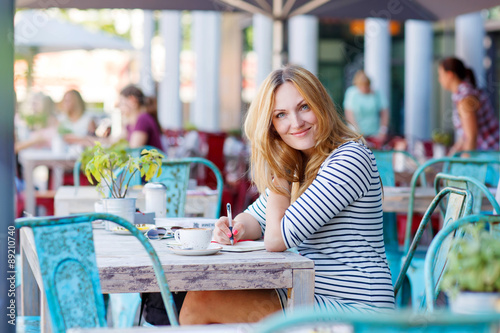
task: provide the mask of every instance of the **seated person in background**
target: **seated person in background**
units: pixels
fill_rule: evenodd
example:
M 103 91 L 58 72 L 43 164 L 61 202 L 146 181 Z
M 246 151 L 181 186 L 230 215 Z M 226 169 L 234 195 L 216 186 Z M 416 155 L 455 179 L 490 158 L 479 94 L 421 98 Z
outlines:
M 370 80 L 362 69 L 356 72 L 353 81 L 353 85 L 346 90 L 344 101 L 344 110 L 347 121 L 369 141 L 375 141 L 377 148 L 386 142 L 387 137 L 389 117 L 387 102 L 380 93 L 371 89 Z
M 289 66 L 272 72 L 262 84 L 248 111 L 244 126 L 245 133 L 251 144 L 251 174 L 261 196 L 233 221 L 234 241 L 264 238 L 266 250 L 280 252 L 296 246 L 300 254 L 314 261 L 316 266 L 314 299 L 316 307 L 338 312 L 370 312 L 394 308 L 394 292 L 384 247 L 381 182 L 374 155 L 364 144 L 360 135 L 349 128 L 340 117 L 327 91 L 314 75 L 301 67 Z M 232 323 L 257 321 L 270 314 L 285 308 L 287 303 L 287 289 L 269 290 L 188 291 L 180 315 L 180 324 Z M 221 217 L 215 227 L 214 238 L 218 243 L 231 244 L 227 217 Z
M 147 145 L 153 146 L 164 151 L 161 140 L 162 131 L 157 116 L 157 112 L 156 105 L 152 99 L 146 97 L 140 89 L 133 85 L 127 85 L 120 93 L 119 105 L 118 106 L 122 114 L 122 118 L 126 131 L 127 139 L 131 148 L 135 148 Z
M 64 95 L 60 107 L 61 113 L 59 117 L 59 132 L 62 134 L 65 141 L 70 144 L 77 144 L 92 145 L 95 139 L 95 135 L 96 125 L 91 115 L 85 111 L 85 103 L 80 93 L 76 90 L 68 90 Z
M 27 148 L 50 148 L 51 144 L 52 138 L 57 135 L 57 129 L 58 123 L 55 114 L 55 105 L 50 97 L 41 92 L 37 92 L 30 95 L 22 105 L 16 114 L 15 121 L 16 125 L 15 134 L 16 134 L 14 147 L 16 155 L 20 151 Z

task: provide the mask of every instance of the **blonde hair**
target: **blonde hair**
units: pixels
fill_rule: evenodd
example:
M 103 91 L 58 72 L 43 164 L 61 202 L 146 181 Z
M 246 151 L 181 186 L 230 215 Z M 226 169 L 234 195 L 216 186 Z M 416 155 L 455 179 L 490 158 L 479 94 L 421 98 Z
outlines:
M 355 74 L 353 78 L 353 83 L 354 85 L 363 84 L 370 85 L 371 82 L 369 78 L 363 70 L 358 70 Z
M 264 192 L 266 188 L 279 193 L 286 194 L 283 188 L 275 186 L 272 181 L 273 177 L 277 177 L 285 179 L 292 184 L 292 202 L 302 194 L 313 181 L 322 163 L 332 151 L 342 144 L 348 141 L 362 139 L 360 135 L 349 128 L 320 81 L 310 72 L 303 68 L 296 66 L 288 66 L 274 71 L 262 82 L 256 97 L 250 105 L 244 124 L 245 133 L 251 143 L 251 164 L 252 178 L 260 193 Z M 309 159 L 300 151 L 288 146 L 281 138 L 272 125 L 272 116 L 277 88 L 286 82 L 291 82 L 302 96 L 317 118 L 316 144 L 313 153 Z

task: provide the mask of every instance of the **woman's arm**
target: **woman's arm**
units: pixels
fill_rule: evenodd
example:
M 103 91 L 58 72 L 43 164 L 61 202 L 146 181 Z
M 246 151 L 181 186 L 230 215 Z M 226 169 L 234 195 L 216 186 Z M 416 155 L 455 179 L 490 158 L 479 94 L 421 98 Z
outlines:
M 287 248 L 284 242 L 281 230 L 281 221 L 284 216 L 286 211 L 290 205 L 290 186 L 286 180 L 276 178 L 272 181 L 279 187 L 283 188 L 289 195 L 285 195 L 271 191 L 268 197 L 266 209 L 266 230 L 264 239 L 266 250 L 276 252 L 285 251 Z
M 132 148 L 137 148 L 146 145 L 146 144 L 148 140 L 148 133 L 142 131 L 138 131 L 137 130 L 133 131 L 130 138 L 129 145 Z
M 388 109 L 382 109 L 380 113 L 380 124 L 379 131 L 377 136 L 381 141 L 385 141 L 386 137 L 387 137 L 389 121 L 389 114 Z
M 477 120 L 477 111 L 479 108 L 479 101 L 476 97 L 472 96 L 467 96 L 459 102 L 457 106 L 460 119 L 464 133 L 463 138 L 460 138 L 461 144 L 460 150 L 476 150 L 478 129 Z

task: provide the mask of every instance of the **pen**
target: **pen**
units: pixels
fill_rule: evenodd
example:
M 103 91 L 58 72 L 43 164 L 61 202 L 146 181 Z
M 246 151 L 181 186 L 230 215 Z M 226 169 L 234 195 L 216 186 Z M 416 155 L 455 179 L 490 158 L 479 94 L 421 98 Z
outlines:
M 232 231 L 232 217 L 231 204 L 229 203 L 227 203 L 227 215 L 229 222 L 229 229 L 231 233 L 230 241 L 232 246 L 234 243 L 234 237 Z

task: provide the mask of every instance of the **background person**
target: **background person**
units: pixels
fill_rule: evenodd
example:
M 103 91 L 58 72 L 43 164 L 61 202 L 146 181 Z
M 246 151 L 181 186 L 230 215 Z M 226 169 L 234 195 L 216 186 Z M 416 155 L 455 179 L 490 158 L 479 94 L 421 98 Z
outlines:
M 359 131 L 369 142 L 373 140 L 375 145 L 378 149 L 387 139 L 389 116 L 387 101 L 380 93 L 371 89 L 371 81 L 362 69 L 356 72 L 353 81 L 353 86 L 349 87 L 346 91 L 344 99 L 344 110 L 347 121 L 353 125 L 355 129 Z
M 85 103 L 80 93 L 76 90 L 72 89 L 67 91 L 64 95 L 60 105 L 61 114 L 59 116 L 59 130 L 65 141 L 70 144 L 74 144 L 93 145 L 95 138 L 96 125 L 91 114 L 86 111 Z
M 127 139 L 131 148 L 135 148 L 147 145 L 152 146 L 164 151 L 161 139 L 162 131 L 158 119 L 156 105 L 153 100 L 146 97 L 140 89 L 133 85 L 127 85 L 120 93 L 119 104 L 118 106 L 122 113 L 122 117 L 126 132 Z
M 293 66 L 273 71 L 263 83 L 249 109 L 244 128 L 251 145 L 251 159 L 252 177 L 261 195 L 250 207 L 234 218 L 233 231 L 235 240 L 264 238 L 266 250 L 280 252 L 296 246 L 299 253 L 316 262 L 314 306 L 341 312 L 362 312 L 395 307 L 390 271 L 386 260 L 383 235 L 381 201 L 381 184 L 373 153 L 360 141 L 361 136 L 349 128 L 339 116 L 330 97 L 318 79 L 308 71 L 300 67 Z M 200 291 L 188 292 L 180 313 L 181 324 L 232 323 L 256 321 L 287 306 L 287 290 L 273 290 Z M 215 226 L 214 237 L 219 243 L 230 244 L 227 217 L 221 217 Z
M 450 91 L 452 95 L 453 106 L 454 105 L 452 118 L 455 129 L 455 141 L 448 154 L 452 156 L 455 152 L 463 150 L 499 150 L 499 123 L 492 106 L 486 94 L 475 87 L 475 80 L 473 72 L 465 67 L 462 61 L 453 57 L 442 59 L 438 68 L 438 79 L 443 89 Z
M 15 118 L 16 127 L 15 129 L 16 135 L 14 148 L 16 154 L 23 149 L 32 148 L 50 148 L 51 144 L 52 138 L 57 135 L 57 130 L 58 122 L 55 113 L 55 105 L 52 99 L 48 96 L 41 92 L 36 92 L 29 95 L 25 102 L 21 105 Z

